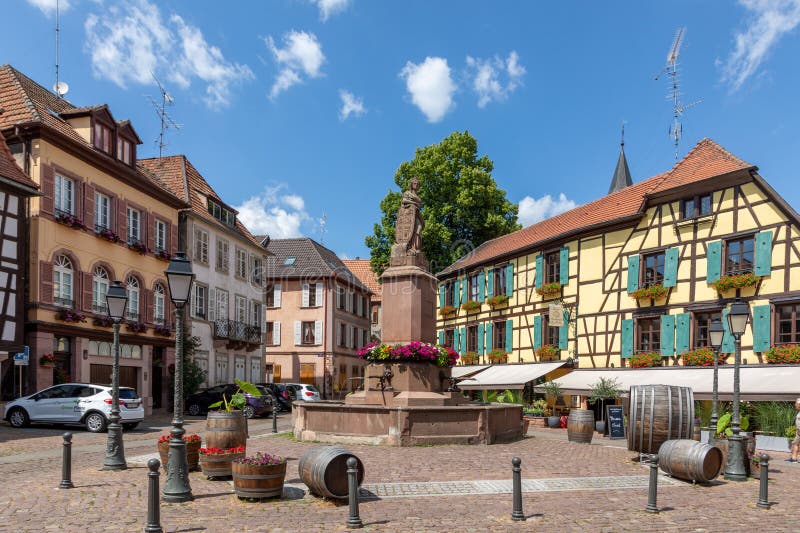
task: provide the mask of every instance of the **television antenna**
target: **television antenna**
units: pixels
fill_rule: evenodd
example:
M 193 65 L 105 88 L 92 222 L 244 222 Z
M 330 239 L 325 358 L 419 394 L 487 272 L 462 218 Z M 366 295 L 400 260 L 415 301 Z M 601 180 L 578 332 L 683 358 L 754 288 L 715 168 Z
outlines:
M 319 221 L 320 244 L 324 244 L 324 239 L 327 232 L 327 214 L 323 213 Z
M 59 21 L 60 19 L 59 2 L 60 1 L 56 0 L 56 15 L 55 38 L 55 83 L 52 89 L 59 99 L 68 93 L 69 87 L 67 83 L 59 81 L 59 40 L 60 26 Z
M 681 118 L 684 112 L 688 109 L 702 103 L 702 99 L 693 102 L 688 104 L 683 104 L 681 101 L 682 94 L 679 89 L 678 60 L 682 43 L 686 33 L 686 27 L 680 27 L 676 31 L 673 41 L 667 56 L 667 62 L 665 68 L 655 76 L 654 80 L 658 80 L 662 74 L 666 73 L 671 82 L 670 93 L 666 98 L 672 101 L 673 111 L 673 120 L 669 130 L 669 136 L 673 141 L 675 149 L 675 159 L 678 160 L 679 154 L 679 145 L 682 134 L 682 129 Z
M 159 158 L 163 157 L 163 148 L 167 145 L 164 140 L 165 133 L 167 129 L 181 130 L 181 125 L 175 122 L 167 112 L 167 106 L 174 104 L 174 99 L 166 90 L 152 71 L 151 74 L 159 88 L 161 97 L 160 103 L 149 95 L 147 97 L 155 109 L 160 121 L 160 130 L 158 139 L 159 153 Z

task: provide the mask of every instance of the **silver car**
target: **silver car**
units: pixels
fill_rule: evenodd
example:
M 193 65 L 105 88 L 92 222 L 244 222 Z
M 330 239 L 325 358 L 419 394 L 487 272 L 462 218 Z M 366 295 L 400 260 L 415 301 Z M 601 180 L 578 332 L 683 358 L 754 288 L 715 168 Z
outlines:
M 319 391 L 312 385 L 296 383 L 286 383 L 285 386 L 290 395 L 294 395 L 293 399 L 299 401 L 319 401 L 321 398 Z

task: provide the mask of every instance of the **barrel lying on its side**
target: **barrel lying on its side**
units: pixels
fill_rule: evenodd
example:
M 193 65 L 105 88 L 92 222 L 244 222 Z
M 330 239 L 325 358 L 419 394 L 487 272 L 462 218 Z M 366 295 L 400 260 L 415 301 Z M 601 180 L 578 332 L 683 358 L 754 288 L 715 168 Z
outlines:
M 358 464 L 357 482 L 360 487 L 364 477 L 364 466 L 359 458 L 344 448 L 333 446 L 319 446 L 311 449 L 302 456 L 298 465 L 299 475 L 311 492 L 320 496 L 339 499 L 348 498 L 347 459 L 354 456 Z
M 661 446 L 658 453 L 659 459 L 659 465 L 662 471 L 676 478 L 697 482 L 707 483 L 717 477 L 722 467 L 722 452 L 717 448 L 694 440 L 683 439 L 665 441 Z

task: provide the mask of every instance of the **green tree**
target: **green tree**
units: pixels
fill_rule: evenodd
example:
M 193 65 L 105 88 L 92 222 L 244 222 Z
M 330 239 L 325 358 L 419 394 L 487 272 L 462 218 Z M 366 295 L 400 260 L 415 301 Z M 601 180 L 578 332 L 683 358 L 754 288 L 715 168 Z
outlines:
M 184 333 L 182 341 L 183 347 L 183 392 L 184 399 L 199 390 L 200 386 L 206 379 L 205 371 L 195 362 L 194 355 L 197 348 L 201 345 L 201 341 L 199 337 L 193 336 L 184 329 Z M 169 370 L 170 374 L 174 377 L 174 365 L 170 365 Z
M 417 149 L 413 160 L 401 163 L 393 178 L 400 192 L 390 190 L 380 204 L 382 214 L 380 222 L 374 225 L 374 233 L 365 239 L 366 245 L 371 250 L 371 268 L 379 275 L 388 267 L 391 247 L 395 239 L 396 217 L 403 191 L 407 189 L 410 179 L 415 176 L 420 180 L 419 194 L 423 203 L 422 213 L 425 224 L 422 236 L 424 253 L 430 263 L 432 272 L 436 273 L 484 242 L 521 228 L 517 221 L 518 206 L 508 201 L 504 191 L 498 188 L 492 176 L 493 162 L 486 156 L 478 157 L 477 140 L 466 131 L 452 133 L 439 143 Z

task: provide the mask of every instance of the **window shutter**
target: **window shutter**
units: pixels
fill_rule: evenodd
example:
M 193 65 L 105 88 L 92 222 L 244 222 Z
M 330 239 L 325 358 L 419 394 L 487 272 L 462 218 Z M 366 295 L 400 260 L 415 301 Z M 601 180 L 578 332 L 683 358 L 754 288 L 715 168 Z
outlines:
M 216 318 L 216 307 L 217 303 L 216 288 L 213 292 L 210 288 L 207 291 L 207 305 L 208 321 L 214 322 Z
M 514 268 L 513 263 L 506 264 L 506 280 L 505 295 L 509 298 L 513 296 L 514 286 Z
M 445 306 L 445 284 L 440 284 L 439 287 L 439 307 L 441 308 Z
M 322 321 L 320 320 L 315 321 L 314 341 L 316 345 L 318 345 L 322 344 Z
M 167 247 L 171 255 L 175 255 L 178 249 L 178 225 L 170 223 L 168 223 L 167 228 L 167 233 L 169 240 Z
M 323 283 L 321 282 L 317 282 L 315 288 L 315 300 L 316 306 L 322 306 L 323 300 Z
M 720 279 L 722 262 L 722 241 L 714 241 L 707 244 L 707 282 L 712 283 Z
M 565 246 L 560 249 L 560 265 L 559 263 L 560 270 L 559 274 L 560 276 L 560 284 L 563 286 L 568 284 L 569 280 L 569 248 Z
M 563 314 L 564 317 L 563 321 L 563 325 L 559 327 L 559 349 L 563 350 L 568 348 L 568 338 L 569 330 L 568 332 L 569 324 L 569 313 L 565 311 Z
M 493 325 L 491 322 L 486 324 L 485 329 L 485 337 L 486 351 L 488 352 L 493 349 Z
M 461 303 L 460 298 L 461 294 L 461 290 L 460 279 L 455 279 L 454 284 L 453 291 L 454 295 L 453 297 L 454 307 L 458 308 Z
M 439 345 L 443 345 L 444 343 L 444 331 L 440 330 L 438 333 L 438 343 Z
M 485 339 L 484 324 L 482 323 L 477 325 L 477 333 L 478 337 L 477 342 L 477 353 L 482 356 L 485 352 Z
M 505 339 L 505 351 L 511 353 L 513 350 L 513 320 L 509 318 L 506 322 Z
M 662 357 L 672 357 L 675 353 L 675 317 L 672 315 L 662 315 L 660 321 L 660 339 L 661 353 Z
M 730 331 L 729 327 L 728 318 L 729 309 L 723 309 L 722 314 L 722 323 L 724 331 L 722 343 L 720 349 L 720 353 L 733 353 L 735 349 L 734 338 Z
M 155 315 L 154 310 L 155 310 L 154 301 L 154 290 L 145 289 L 143 292 L 145 302 L 145 306 L 146 314 L 144 318 L 139 321 L 142 322 L 148 322 L 153 323 L 155 319 Z
M 273 345 L 277 346 L 281 344 L 281 323 L 277 321 L 273 323 L 273 337 L 272 341 Z
M 467 347 L 468 343 L 467 344 L 466 328 L 462 327 L 460 331 L 461 344 L 461 348 L 460 352 L 463 353 L 467 351 Z
M 772 236 L 773 232 L 771 230 L 758 233 L 755 238 L 755 266 L 754 273 L 758 276 L 769 276 L 771 272 L 772 246 Z
M 771 305 L 761 305 L 753 307 L 753 352 L 763 352 L 769 350 L 771 343 L 770 335 L 771 329 Z
M 42 196 L 40 201 L 41 211 L 52 215 L 54 212 L 54 197 L 55 193 L 54 172 L 53 168 L 48 165 L 43 165 L 41 172 L 41 188 Z
M 487 295 L 490 297 L 494 296 L 494 269 L 489 269 L 488 272 L 488 284 Z
M 127 232 L 128 225 L 127 220 L 127 201 L 120 199 L 117 203 L 117 225 L 118 229 L 117 233 L 124 243 L 128 243 Z
M 452 348 L 457 352 L 461 353 L 460 346 L 460 339 L 459 330 L 458 328 L 454 328 L 453 333 L 453 344 Z
M 83 204 L 84 208 L 83 217 L 83 222 L 92 232 L 94 229 L 94 194 L 95 190 L 93 186 L 85 182 L 84 187 L 84 200 Z
M 361 295 L 357 295 L 357 315 L 359 316 L 363 316 L 363 299 Z
M 335 330 L 336 328 L 336 345 L 338 346 L 342 346 L 342 332 L 340 323 L 336 323 Z
M 542 344 L 542 315 L 535 315 L 533 318 L 534 321 L 533 326 L 533 346 L 534 350 L 541 348 Z
M 485 271 L 481 270 L 478 275 L 478 301 L 482 303 L 485 299 Z
M 691 321 L 689 313 L 681 313 L 676 316 L 676 354 L 680 355 L 686 352 L 690 349 L 690 337 Z
M 141 239 L 151 251 L 155 251 L 155 217 L 151 212 L 142 211 L 141 219 L 142 231 Z
M 679 258 L 679 251 L 678 247 L 673 247 L 665 250 L 665 260 L 664 287 L 675 287 L 677 283 L 677 278 Z
M 89 312 L 93 311 L 93 274 L 85 272 L 82 273 L 76 272 L 81 277 L 82 285 L 81 291 L 82 299 L 80 306 L 76 300 L 75 305 L 76 310 L 82 306 L 82 309 Z
M 281 298 L 282 294 L 281 289 L 281 284 L 275 284 L 274 287 L 274 307 L 279 308 L 277 307 L 281 307 Z
M 462 289 L 462 303 L 464 303 L 470 300 L 469 279 L 468 275 L 461 281 Z
M 350 325 L 346 325 L 346 342 L 345 346 L 348 348 L 351 348 L 353 343 L 353 327 Z
M 297 345 L 301 345 L 302 343 L 302 325 L 300 321 L 294 321 L 294 344 Z
M 639 289 L 640 255 L 632 255 L 628 257 L 628 267 L 627 290 L 628 293 L 632 293 Z
M 543 283 L 543 273 L 544 265 L 543 263 L 544 259 L 542 254 L 536 255 L 535 276 L 535 288 L 540 288 Z
M 305 308 L 309 306 L 309 284 L 307 283 L 303 283 L 302 286 L 302 299 L 301 306 Z
M 621 358 L 630 358 L 633 354 L 633 319 L 622 319 L 621 340 Z

